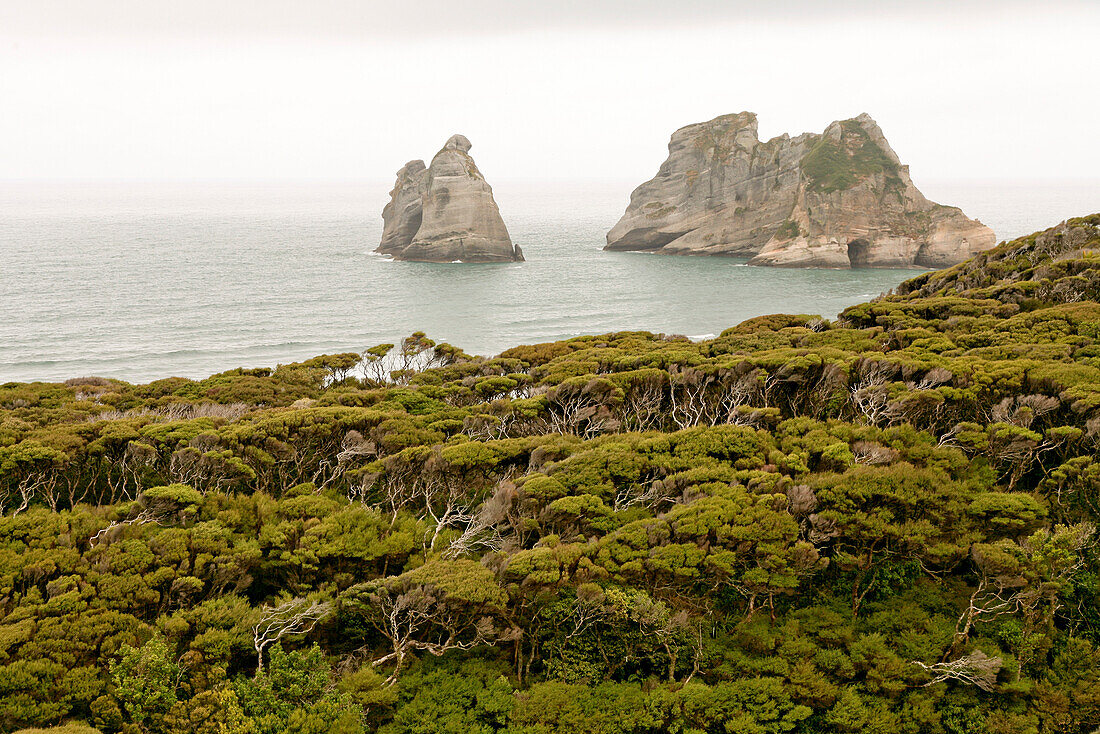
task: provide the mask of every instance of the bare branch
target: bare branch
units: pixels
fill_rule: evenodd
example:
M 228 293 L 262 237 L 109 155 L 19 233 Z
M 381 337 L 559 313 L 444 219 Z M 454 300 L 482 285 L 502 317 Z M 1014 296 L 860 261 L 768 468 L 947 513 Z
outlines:
M 976 650 L 971 653 L 952 661 L 935 663 L 930 665 L 919 661 L 911 661 L 911 663 L 933 674 L 933 678 L 923 686 L 927 687 L 948 680 L 955 680 L 968 685 L 974 685 L 984 691 L 990 692 L 995 688 L 997 675 L 1002 666 L 1002 659 L 998 657 L 990 657 L 980 650 Z
M 257 654 L 257 674 L 262 669 L 263 653 L 264 649 L 287 635 L 304 634 L 309 632 L 317 623 L 331 612 L 333 604 L 326 602 L 314 602 L 304 598 L 294 598 L 273 607 L 265 606 L 262 611 L 261 620 L 252 628 L 254 648 Z

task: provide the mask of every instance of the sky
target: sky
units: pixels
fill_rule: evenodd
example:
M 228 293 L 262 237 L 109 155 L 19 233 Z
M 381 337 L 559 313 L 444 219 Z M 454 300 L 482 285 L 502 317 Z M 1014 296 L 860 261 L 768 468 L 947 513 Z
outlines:
M 410 158 L 430 159 L 452 133 L 461 132 L 473 141 L 472 154 L 488 179 L 643 181 L 653 175 L 666 154 L 669 135 L 678 127 L 744 109 L 758 113 L 761 138 L 821 130 L 831 121 L 871 113 L 916 180 L 1100 180 L 1100 100 L 1095 39 L 1100 36 L 1100 3 L 1095 0 L 908 1 L 562 0 L 0 0 L 0 180 L 388 180 Z

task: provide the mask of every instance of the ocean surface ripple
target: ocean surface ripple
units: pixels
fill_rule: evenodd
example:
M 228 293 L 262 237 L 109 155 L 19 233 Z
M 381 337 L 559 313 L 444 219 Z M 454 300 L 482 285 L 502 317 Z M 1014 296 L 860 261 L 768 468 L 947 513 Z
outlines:
M 529 261 L 519 264 L 458 265 L 394 262 L 370 253 L 380 236 L 386 181 L 336 185 L 94 185 L 0 184 L 0 381 L 61 379 L 92 375 L 143 381 L 169 376 L 200 377 L 235 367 L 273 366 L 329 352 L 358 351 L 420 330 L 476 354 L 494 354 L 511 345 L 634 329 L 706 337 L 748 318 L 769 313 L 813 313 L 832 318 L 844 307 L 883 293 L 917 272 L 913 270 L 797 270 L 745 267 L 743 260 L 602 252 L 604 235 L 626 207 L 630 184 L 557 184 L 497 183 L 496 197 L 514 241 L 522 246 Z M 1020 184 L 943 184 L 922 189 L 932 199 L 954 204 L 993 227 L 1001 240 L 1053 225 L 1064 218 L 1100 209 L 1100 185 L 1084 184 L 1045 187 Z

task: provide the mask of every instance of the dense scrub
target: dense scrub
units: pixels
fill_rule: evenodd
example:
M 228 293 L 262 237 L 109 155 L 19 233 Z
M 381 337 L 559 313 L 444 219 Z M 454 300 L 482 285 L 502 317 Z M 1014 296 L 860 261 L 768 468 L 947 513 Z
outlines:
M 915 277 L 892 294 L 846 310 L 837 321 L 782 315 L 752 319 L 705 343 L 635 331 L 514 348 L 493 359 L 475 358 L 416 334 L 402 343 L 265 370 L 235 370 L 198 381 L 172 378 L 138 386 L 99 378 L 0 387 L 0 730 L 81 721 L 108 732 L 730 732 L 1090 732 L 1100 724 L 1100 566 L 1094 526 L 1100 514 L 1100 214 L 998 247 L 954 269 Z

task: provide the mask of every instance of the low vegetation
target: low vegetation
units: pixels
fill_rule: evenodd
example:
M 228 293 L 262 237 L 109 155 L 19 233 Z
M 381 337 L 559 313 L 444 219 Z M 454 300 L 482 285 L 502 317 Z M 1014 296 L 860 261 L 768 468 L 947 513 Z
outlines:
M 631 331 L 514 348 L 488 360 L 414 334 L 402 343 L 267 369 L 234 370 L 197 381 L 175 378 L 139 385 L 97 378 L 0 385 L 0 730 L 61 725 L 56 731 L 149 732 L 260 732 L 770 733 L 1087 734 L 1100 725 L 1100 566 L 1096 530 L 1100 498 L 1100 214 L 1008 243 L 957 267 L 911 279 L 893 294 L 848 309 L 835 321 L 789 314 L 751 319 L 706 342 Z
M 859 123 L 853 120 L 840 122 L 840 137 L 836 140 L 826 135 L 821 136 L 801 162 L 801 167 L 808 180 L 808 189 L 826 194 L 852 188 L 865 178 L 877 174 L 884 174 L 888 181 L 897 179 L 898 165 L 870 136 Z

